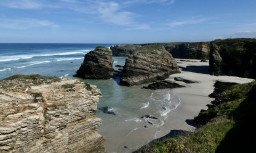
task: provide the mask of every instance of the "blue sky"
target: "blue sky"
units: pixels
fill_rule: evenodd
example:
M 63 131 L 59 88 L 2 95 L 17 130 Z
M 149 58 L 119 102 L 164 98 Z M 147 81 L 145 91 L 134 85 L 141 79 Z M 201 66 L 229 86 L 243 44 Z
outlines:
M 228 38 L 245 37 L 256 38 L 256 0 L 0 0 L 0 42 L 12 42 L 55 43 L 136 43 L 161 42 L 208 41 L 221 38 Z

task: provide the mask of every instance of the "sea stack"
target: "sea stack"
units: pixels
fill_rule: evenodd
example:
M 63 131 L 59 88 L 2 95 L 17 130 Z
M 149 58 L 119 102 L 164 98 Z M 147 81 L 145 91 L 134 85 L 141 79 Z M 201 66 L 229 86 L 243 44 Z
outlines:
M 105 152 L 104 145 L 105 138 L 96 131 L 101 124 L 101 120 L 96 117 L 97 106 L 101 92 L 96 87 L 79 80 L 66 78 L 62 79 L 54 77 L 45 77 L 38 75 L 15 75 L 0 81 L 0 152 L 35 153 L 58 153 L 56 152 L 78 153 Z
M 97 46 L 94 50 L 85 55 L 84 60 L 84 61 L 81 65 L 75 76 L 78 77 L 86 79 L 108 79 L 113 77 L 114 70 L 112 66 L 113 63 L 112 54 L 111 50 L 105 47 L 101 46 Z
M 136 50 L 130 55 L 126 61 L 120 83 L 121 85 L 132 86 L 159 80 L 163 80 L 169 77 L 170 74 L 177 73 L 179 72 L 179 69 L 177 65 L 175 60 L 170 53 L 168 53 L 162 45 L 146 45 L 141 47 Z

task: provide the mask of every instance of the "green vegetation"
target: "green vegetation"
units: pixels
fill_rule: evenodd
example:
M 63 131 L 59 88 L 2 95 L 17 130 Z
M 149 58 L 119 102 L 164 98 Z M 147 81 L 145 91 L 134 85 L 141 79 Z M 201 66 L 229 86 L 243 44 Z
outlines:
M 0 80 L 0 88 L 7 89 L 16 87 L 23 88 L 29 87 L 35 85 L 48 84 L 55 82 L 59 82 L 60 80 L 60 78 L 56 77 L 50 77 L 42 76 L 37 74 L 27 75 L 18 74 L 11 76 L 2 80 Z
M 35 103 L 40 102 L 44 102 L 42 93 L 31 93 L 31 94 L 34 98 L 34 100 L 33 100 Z
M 222 103 L 212 108 L 210 108 L 206 111 L 200 113 L 198 117 L 205 118 L 211 118 L 208 123 L 203 126 L 199 128 L 192 134 L 185 136 L 177 136 L 170 138 L 164 140 L 154 144 L 153 146 L 147 148 L 139 152 L 144 152 L 165 153 L 174 152 L 172 153 L 187 152 L 199 152 L 203 153 L 226 152 L 251 152 L 254 148 L 254 140 L 247 138 L 251 136 L 253 139 L 255 136 L 255 130 L 252 126 L 256 116 L 256 111 L 254 110 L 256 106 L 256 81 L 246 84 L 241 85 L 237 85 L 229 87 L 228 89 L 221 93 Z
M 73 84 L 65 84 L 61 86 L 62 88 L 67 89 L 71 89 L 75 87 L 75 85 Z
M 109 49 L 104 46 L 96 46 L 95 50 L 96 49 Z
M 92 88 L 89 83 L 85 82 L 85 88 L 89 91 L 93 90 L 92 89 Z
M 150 53 L 151 52 L 160 51 L 164 50 L 164 49 L 163 45 L 153 44 L 149 44 L 151 45 L 145 45 L 139 48 L 137 51 L 141 53 Z

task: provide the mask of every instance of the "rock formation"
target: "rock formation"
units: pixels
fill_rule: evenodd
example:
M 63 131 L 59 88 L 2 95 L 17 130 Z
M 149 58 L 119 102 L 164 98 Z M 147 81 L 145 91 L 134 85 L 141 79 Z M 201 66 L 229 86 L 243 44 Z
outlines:
M 92 51 L 85 55 L 84 61 L 81 65 L 75 76 L 78 77 L 88 79 L 108 79 L 113 77 L 114 70 L 112 66 L 113 62 L 112 56 L 112 52 L 107 48 L 102 46 L 98 46 Z
M 202 60 L 209 59 L 210 46 L 209 43 L 205 42 L 197 42 L 193 43 L 174 43 L 166 44 L 164 45 L 166 50 L 172 54 L 174 58 L 192 59 L 200 59 Z
M 168 78 L 170 74 L 176 73 L 179 72 L 178 66 L 177 66 L 176 62 L 170 53 L 167 52 L 163 46 L 159 45 L 146 45 L 142 47 L 141 47 L 134 51 L 132 55 L 130 55 L 126 61 L 120 83 L 122 85 L 132 86 L 133 85 L 137 85 L 154 81 L 161 80 Z
M 113 51 L 113 56 L 128 56 L 132 54 L 135 50 L 143 46 L 148 45 L 160 45 L 164 46 L 167 51 L 171 53 L 174 58 L 193 59 L 200 59 L 202 60 L 209 59 L 210 45 L 210 43 L 206 42 L 194 42 L 192 43 L 162 43 L 152 44 L 128 45 L 114 45 L 109 48 Z
M 99 100 L 100 92 L 95 86 L 90 86 L 84 82 L 72 79 L 62 79 L 51 77 L 44 77 L 37 75 L 16 75 L 0 81 L 0 152 L 35 153 L 33 152 L 44 153 L 55 153 L 59 152 L 64 153 L 81 153 L 104 152 L 104 137 L 97 133 L 97 128 L 101 125 L 101 120 L 96 118 L 97 104 Z
M 134 51 L 140 47 L 142 46 L 140 45 L 113 45 L 109 48 L 112 50 L 113 56 L 127 56 L 131 55 L 133 51 Z
M 164 80 L 165 81 L 160 81 L 152 83 L 147 86 L 143 86 L 144 89 L 158 90 L 159 89 L 165 89 L 169 88 L 170 89 L 177 88 L 186 87 L 184 86 L 183 86 L 174 82 L 172 82 Z
M 227 39 L 225 40 L 218 40 L 211 42 L 210 58 L 209 65 L 210 63 L 209 69 L 209 73 L 213 75 L 232 75 L 242 77 L 256 78 L 256 39 Z

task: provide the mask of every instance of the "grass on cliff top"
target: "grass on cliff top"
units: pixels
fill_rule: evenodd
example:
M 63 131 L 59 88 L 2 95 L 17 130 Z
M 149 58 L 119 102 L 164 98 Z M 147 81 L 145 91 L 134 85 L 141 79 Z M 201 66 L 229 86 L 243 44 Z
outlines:
M 61 79 L 57 77 L 54 77 L 42 76 L 38 74 L 24 75 L 20 74 L 16 74 L 14 75 L 9 77 L 2 80 L 0 80 L 0 88 L 2 88 L 6 89 L 14 87 L 27 87 L 35 85 L 40 85 L 44 83 L 49 84 L 55 82 L 59 82 Z
M 145 149 L 140 152 L 155 153 L 172 153 L 195 152 L 208 153 L 221 152 L 219 153 L 232 152 L 236 153 L 239 152 L 251 152 L 254 148 L 255 143 L 254 139 L 256 134 L 253 124 L 256 116 L 256 110 L 255 112 L 256 104 L 256 81 L 246 84 L 233 86 L 224 91 L 223 95 L 227 102 L 209 109 L 206 111 L 199 114 L 200 115 L 205 114 L 210 116 L 213 114 L 216 116 L 212 120 L 205 125 L 197 129 L 194 133 L 187 136 L 178 136 L 171 138 L 166 139 L 157 143 L 152 146 Z

